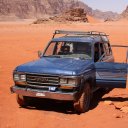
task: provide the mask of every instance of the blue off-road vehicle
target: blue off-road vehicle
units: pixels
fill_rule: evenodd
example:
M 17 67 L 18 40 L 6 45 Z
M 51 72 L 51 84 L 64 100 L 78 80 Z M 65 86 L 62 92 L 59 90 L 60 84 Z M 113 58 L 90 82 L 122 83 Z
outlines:
M 56 30 L 51 41 L 49 43 L 43 53 L 39 52 L 39 59 L 35 61 L 29 62 L 19 66 L 14 70 L 13 76 L 15 85 L 11 88 L 11 92 L 17 94 L 17 101 L 20 106 L 24 107 L 28 105 L 28 100 L 32 99 L 32 97 L 51 99 L 63 101 L 69 101 L 73 102 L 74 108 L 76 111 L 81 113 L 89 110 L 89 106 L 91 101 L 91 99 L 93 92 L 100 88 L 126 88 L 126 84 L 128 64 L 126 63 L 114 63 L 114 58 L 112 52 L 111 46 L 109 42 L 108 37 L 105 33 L 99 32 L 89 31 L 91 32 L 68 31 Z M 54 37 L 58 35 L 62 35 L 64 36 Z

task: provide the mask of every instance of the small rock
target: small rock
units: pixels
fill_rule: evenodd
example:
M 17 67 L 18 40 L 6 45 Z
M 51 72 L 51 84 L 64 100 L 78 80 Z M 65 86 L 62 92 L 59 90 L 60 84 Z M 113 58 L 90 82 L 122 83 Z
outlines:
M 103 102 L 107 105 L 113 105 L 113 102 L 111 101 L 105 101 Z
M 123 103 L 114 103 L 115 108 L 118 109 L 120 109 L 125 106 L 124 105 Z
M 114 105 L 116 109 L 121 109 L 123 107 L 128 107 L 128 102 L 118 102 L 116 103 L 115 101 Z
M 128 107 L 122 107 L 120 110 L 124 113 L 126 113 L 127 115 L 128 111 Z
M 114 117 L 117 118 L 123 118 L 123 115 L 115 114 L 114 113 Z
M 39 19 L 37 19 L 37 20 L 32 23 L 34 24 L 40 24 L 44 22 L 49 21 L 49 19 L 43 18 Z

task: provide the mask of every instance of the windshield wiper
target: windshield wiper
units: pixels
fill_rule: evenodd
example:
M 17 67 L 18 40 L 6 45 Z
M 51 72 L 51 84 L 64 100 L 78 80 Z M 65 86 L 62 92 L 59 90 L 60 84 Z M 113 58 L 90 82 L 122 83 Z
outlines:
M 86 60 L 84 57 L 78 57 L 74 59 Z
M 60 58 L 60 56 L 55 55 L 52 55 L 48 56 L 44 56 L 42 57 L 47 57 L 56 58 Z
M 90 60 L 90 58 L 79 57 L 78 59 L 83 60 Z

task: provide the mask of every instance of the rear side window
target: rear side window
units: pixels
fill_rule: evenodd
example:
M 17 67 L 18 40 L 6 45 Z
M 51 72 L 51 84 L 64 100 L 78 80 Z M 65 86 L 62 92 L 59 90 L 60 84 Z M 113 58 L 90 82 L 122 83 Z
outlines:
M 108 56 L 112 54 L 111 48 L 109 43 L 104 43 L 105 51 L 107 56 Z

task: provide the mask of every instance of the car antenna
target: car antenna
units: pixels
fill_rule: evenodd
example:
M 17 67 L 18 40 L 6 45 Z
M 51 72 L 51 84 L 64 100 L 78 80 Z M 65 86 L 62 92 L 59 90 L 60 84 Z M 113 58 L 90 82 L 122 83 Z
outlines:
M 126 65 L 128 62 L 128 49 L 127 47 L 126 59 Z

